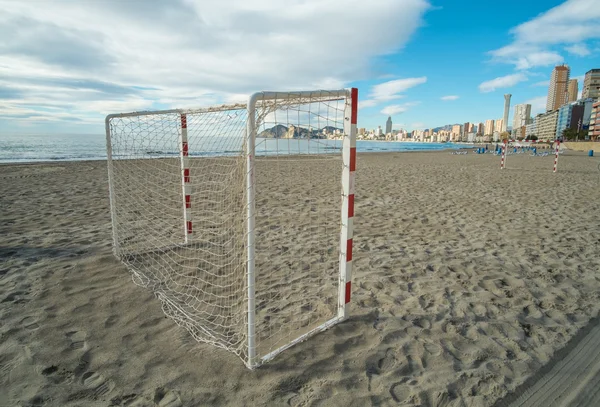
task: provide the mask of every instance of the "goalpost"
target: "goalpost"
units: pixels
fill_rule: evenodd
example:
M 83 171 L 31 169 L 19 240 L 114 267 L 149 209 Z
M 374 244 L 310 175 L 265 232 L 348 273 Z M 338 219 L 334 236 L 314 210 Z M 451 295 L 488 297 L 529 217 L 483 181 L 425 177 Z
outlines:
M 506 167 L 506 157 L 508 154 L 508 144 L 509 140 L 505 139 L 504 140 L 502 145 L 500 169 L 505 169 Z M 557 173 L 557 168 L 560 146 L 560 140 L 556 140 L 555 143 L 556 144 L 554 158 L 553 173 Z M 510 140 L 510 142 L 514 142 L 514 140 Z
M 247 105 L 229 105 L 200 109 L 150 111 L 108 115 L 106 125 L 109 187 L 114 253 L 130 270 L 135 282 L 152 290 L 160 301 L 164 312 L 196 339 L 236 353 L 252 370 L 295 344 L 344 320 L 347 316 L 351 292 L 357 109 L 358 91 L 354 88 L 330 91 L 260 92 L 251 96 Z

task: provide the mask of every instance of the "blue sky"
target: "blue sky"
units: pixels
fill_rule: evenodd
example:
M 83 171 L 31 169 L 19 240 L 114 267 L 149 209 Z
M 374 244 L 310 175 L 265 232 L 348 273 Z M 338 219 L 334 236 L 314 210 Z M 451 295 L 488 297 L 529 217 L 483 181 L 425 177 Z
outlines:
M 390 113 L 396 126 L 409 130 L 466 122 L 476 122 L 502 117 L 503 93 L 512 93 L 512 104 L 532 102 L 534 113 L 544 110 L 548 79 L 554 64 L 567 63 L 571 68 L 571 77 L 581 79 L 587 70 L 600 67 L 600 10 L 596 0 L 540 1 L 506 0 L 499 2 L 400 0 L 292 0 L 284 3 L 267 0 L 187 0 L 159 1 L 65 0 L 43 1 L 0 0 L 0 79 L 0 138 L 4 132 L 41 133 L 103 133 L 103 117 L 109 113 L 176 107 L 193 107 L 244 101 L 252 91 L 333 88 L 357 86 L 360 92 L 359 126 L 371 128 L 384 124 Z

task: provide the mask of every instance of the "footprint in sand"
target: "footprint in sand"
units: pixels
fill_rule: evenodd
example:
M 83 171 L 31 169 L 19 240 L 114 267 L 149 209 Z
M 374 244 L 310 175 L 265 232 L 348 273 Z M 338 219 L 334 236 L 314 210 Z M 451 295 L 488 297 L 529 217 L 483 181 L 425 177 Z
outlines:
M 109 328 L 113 326 L 118 320 L 118 315 L 111 315 L 111 316 L 107 318 L 104 324 L 105 328 Z
M 155 392 L 154 402 L 156 403 L 158 407 L 182 407 L 183 405 L 179 397 L 175 392 L 171 390 L 167 390 L 163 388 L 157 388 Z
M 20 356 L 16 353 L 6 353 L 1 355 L 0 356 L 0 376 L 4 376 L 8 377 L 8 374 L 16 367 L 21 364 L 22 360 Z
M 420 400 L 417 394 L 413 393 L 410 386 L 406 384 L 407 378 L 406 378 L 401 381 L 393 384 L 390 388 L 390 394 L 395 402 L 399 403 L 399 405 L 421 405 Z
M 26 329 L 31 330 L 37 330 L 40 326 L 38 323 L 36 318 L 32 316 L 30 316 L 23 318 L 20 322 L 21 326 L 24 326 Z
M 133 393 L 128 395 L 113 397 L 110 402 L 111 402 L 110 406 L 137 407 L 156 407 L 155 403 L 149 400 L 145 397 Z
M 84 387 L 92 391 L 95 397 L 100 397 L 105 395 L 111 392 L 114 388 L 114 384 L 111 380 L 107 380 L 102 374 L 95 372 L 87 372 L 83 374 L 81 381 Z
M 85 340 L 87 334 L 83 331 L 71 331 L 66 333 L 66 336 L 70 339 L 71 343 L 70 343 L 69 347 L 74 350 L 83 350 L 87 349 L 87 344 Z

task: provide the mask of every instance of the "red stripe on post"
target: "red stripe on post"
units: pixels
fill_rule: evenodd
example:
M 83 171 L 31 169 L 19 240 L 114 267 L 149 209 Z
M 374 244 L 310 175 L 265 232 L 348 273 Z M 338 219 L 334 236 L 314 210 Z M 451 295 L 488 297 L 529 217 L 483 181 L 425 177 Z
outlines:
M 181 114 L 181 124 L 182 128 L 187 128 L 187 118 L 186 114 Z
M 347 262 L 352 261 L 352 253 L 353 239 L 348 239 L 347 242 L 346 256 L 346 260 Z
M 191 208 L 191 197 L 190 195 L 186 195 L 185 198 L 186 208 Z
M 356 148 L 354 147 L 350 149 L 350 160 L 349 167 L 351 172 L 355 171 L 356 169 Z
M 348 196 L 348 217 L 351 218 L 354 216 L 354 194 Z
M 185 140 L 182 144 L 182 148 L 183 156 L 188 156 L 188 142 L 186 141 Z
M 352 107 L 351 120 L 351 124 L 357 124 L 358 103 L 358 89 L 356 88 L 351 88 Z
M 184 181 L 185 183 L 189 183 L 190 181 L 190 171 L 187 167 L 185 170 L 184 168 L 184 174 L 183 172 L 184 177 Z
M 191 221 L 187 221 L 187 232 L 188 234 L 192 234 L 192 223 Z
M 345 304 L 349 303 L 351 298 L 351 281 L 347 281 L 349 282 L 346 282 L 345 291 Z

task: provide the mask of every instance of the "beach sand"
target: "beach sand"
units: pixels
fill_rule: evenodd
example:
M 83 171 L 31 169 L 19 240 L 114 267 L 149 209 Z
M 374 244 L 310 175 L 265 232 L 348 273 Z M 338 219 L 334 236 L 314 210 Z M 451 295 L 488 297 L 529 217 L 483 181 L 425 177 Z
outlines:
M 500 157 L 489 155 L 455 155 L 445 152 L 361 154 L 357 157 L 353 292 L 350 319 L 288 350 L 255 371 L 249 371 L 235 354 L 198 342 L 162 312 L 160 301 L 147 289 L 134 284 L 127 268 L 113 256 L 106 167 L 105 161 L 0 166 L 0 406 L 163 406 L 264 405 L 366 406 L 370 405 L 487 406 L 519 386 L 552 358 L 600 310 L 600 175 L 597 158 L 570 151 L 559 157 L 558 173 L 552 174 L 553 157 L 508 156 L 507 169 L 500 171 Z M 286 171 L 287 178 L 305 176 L 300 159 L 298 171 Z M 282 202 L 265 192 L 261 206 Z M 300 233 L 290 247 L 300 251 Z

